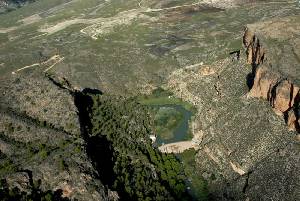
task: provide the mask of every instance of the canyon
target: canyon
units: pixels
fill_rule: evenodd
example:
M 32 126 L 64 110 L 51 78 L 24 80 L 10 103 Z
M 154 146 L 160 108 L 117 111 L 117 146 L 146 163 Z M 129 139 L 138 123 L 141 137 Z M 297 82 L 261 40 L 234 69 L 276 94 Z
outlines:
M 0 174 L 1 182 L 0 195 L 11 194 L 15 188 L 22 195 L 54 198 L 58 200 L 204 200 L 297 200 L 300 196 L 299 179 L 300 157 L 299 153 L 300 111 L 300 37 L 300 5 L 298 1 L 240 1 L 236 0 L 172 1 L 145 0 L 141 1 L 73 0 L 39 0 L 0 14 Z M 173 104 L 193 109 L 193 115 L 188 121 L 190 138 L 157 147 L 149 138 L 155 134 L 153 111 L 145 102 L 154 100 L 154 104 Z

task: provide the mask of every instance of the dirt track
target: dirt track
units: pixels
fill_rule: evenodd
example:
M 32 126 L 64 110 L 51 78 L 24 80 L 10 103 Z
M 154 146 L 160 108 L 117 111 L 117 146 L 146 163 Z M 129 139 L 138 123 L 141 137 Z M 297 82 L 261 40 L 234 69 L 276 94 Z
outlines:
M 195 134 L 194 135 L 193 139 L 189 141 L 181 141 L 173 143 L 166 144 L 159 147 L 159 150 L 164 153 L 181 153 L 186 150 L 190 149 L 194 149 L 197 150 L 202 141 L 202 138 L 204 134 L 201 130 L 200 132 L 199 132 Z

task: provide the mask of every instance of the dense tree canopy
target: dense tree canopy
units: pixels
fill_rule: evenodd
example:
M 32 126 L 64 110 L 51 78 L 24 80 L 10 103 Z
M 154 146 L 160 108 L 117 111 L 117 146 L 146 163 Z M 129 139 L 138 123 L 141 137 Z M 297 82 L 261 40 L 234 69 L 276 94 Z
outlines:
M 92 105 L 87 109 L 91 120 L 91 124 L 89 130 L 89 134 L 93 140 L 90 145 L 93 147 L 90 151 L 95 158 L 98 158 L 99 170 L 103 169 L 103 163 L 109 164 L 113 170 L 113 176 L 110 176 L 107 180 L 111 187 L 119 192 L 121 199 L 142 200 L 188 200 L 184 180 L 185 177 L 180 162 L 171 154 L 166 154 L 159 152 L 157 148 L 153 147 L 150 138 L 152 121 L 148 112 L 148 108 L 139 104 L 135 99 L 127 99 L 102 95 L 92 95 Z M 105 160 L 103 155 L 107 156 L 111 153 L 111 159 Z

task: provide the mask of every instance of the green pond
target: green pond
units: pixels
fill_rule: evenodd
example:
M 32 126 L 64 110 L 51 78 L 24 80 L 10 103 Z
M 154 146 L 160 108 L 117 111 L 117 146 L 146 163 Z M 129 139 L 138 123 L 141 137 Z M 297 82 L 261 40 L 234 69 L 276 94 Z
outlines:
M 191 133 L 189 127 L 189 123 L 193 114 L 193 113 L 185 108 L 181 105 L 173 104 L 164 104 L 160 105 L 151 105 L 155 112 L 155 133 L 157 137 L 156 142 L 157 146 L 164 144 L 171 143 L 179 141 L 187 140 L 191 137 Z

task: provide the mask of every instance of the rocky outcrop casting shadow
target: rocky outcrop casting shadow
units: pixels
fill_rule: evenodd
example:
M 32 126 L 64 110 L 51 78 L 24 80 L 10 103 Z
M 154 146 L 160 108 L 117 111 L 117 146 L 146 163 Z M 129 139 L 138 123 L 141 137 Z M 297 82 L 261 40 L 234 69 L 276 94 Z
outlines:
M 257 69 L 257 65 L 254 64 L 250 66 L 252 66 L 252 69 L 250 73 L 248 74 L 247 75 L 246 80 L 249 92 L 251 90 L 254 84 L 256 69 Z
M 93 164 L 99 175 L 99 179 L 106 185 L 110 187 L 112 186 L 115 178 L 113 170 L 113 149 L 111 143 L 103 136 L 96 136 L 89 138 L 87 141 L 87 151 L 88 155 L 93 162 Z
M 299 100 L 300 88 L 291 80 L 287 77 L 283 75 L 278 71 L 273 68 L 271 63 L 276 61 L 268 61 L 268 57 L 266 55 L 266 49 L 262 43 L 253 30 L 249 30 L 249 28 L 246 28 L 244 33 L 243 40 L 243 44 L 246 50 L 247 63 L 252 66 L 252 72 L 249 73 L 246 78 L 249 89 L 249 97 L 260 98 L 267 100 L 276 113 L 283 116 L 289 130 L 293 130 L 299 132 L 300 125 L 299 112 L 299 106 L 300 102 Z
M 91 159 L 93 166 L 97 172 L 96 178 L 100 180 L 107 188 L 106 190 L 111 189 L 114 182 L 116 176 L 113 170 L 114 163 L 113 160 L 113 148 L 111 142 L 104 136 L 99 135 L 90 137 L 89 131 L 92 126 L 90 119 L 89 112 L 90 114 L 89 108 L 93 105 L 93 100 L 89 94 L 102 94 L 101 90 L 93 89 L 85 89 L 80 92 L 80 91 L 73 92 L 74 100 L 75 104 L 78 109 L 78 113 L 81 131 L 81 134 L 86 143 L 86 151 L 89 158 Z M 118 195 L 120 195 L 121 200 L 130 200 L 122 191 L 117 190 Z

